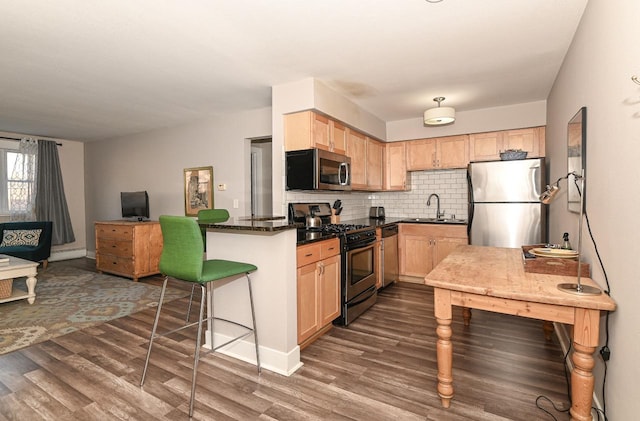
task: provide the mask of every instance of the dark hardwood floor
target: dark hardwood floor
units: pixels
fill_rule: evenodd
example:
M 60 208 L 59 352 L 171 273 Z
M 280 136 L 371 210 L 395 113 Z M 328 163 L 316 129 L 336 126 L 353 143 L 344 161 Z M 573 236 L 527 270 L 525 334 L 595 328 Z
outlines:
M 544 395 L 563 408 L 569 407 L 562 352 L 555 338 L 552 342 L 545 341 L 541 322 L 474 310 L 471 327 L 463 327 L 461 311 L 455 313 L 453 326 L 455 396 L 449 409 L 442 408 L 436 392 L 436 340 L 432 289 L 423 285 L 400 283 L 383 290 L 375 306 L 346 328 L 336 327 L 302 352 L 303 367 L 289 378 L 264 370 L 260 377 L 253 366 L 220 354 L 207 354 L 200 362 L 194 419 L 203 420 L 544 420 L 553 419 L 536 407 L 536 397 Z M 139 383 L 155 309 L 148 309 L 138 313 L 0 356 L 0 420 L 187 420 L 194 332 L 184 331 L 158 341 L 152 356 L 147 381 L 142 390 Z M 170 302 L 161 322 L 165 325 L 180 323 L 184 316 L 188 298 Z M 50 263 L 95 270 L 91 259 Z M 542 402 L 542 406 L 552 411 L 558 420 L 569 420 L 567 413 L 556 413 L 549 402 Z M 160 285 L 161 277 L 148 277 L 140 281 Z M 172 283 L 175 288 L 184 284 Z

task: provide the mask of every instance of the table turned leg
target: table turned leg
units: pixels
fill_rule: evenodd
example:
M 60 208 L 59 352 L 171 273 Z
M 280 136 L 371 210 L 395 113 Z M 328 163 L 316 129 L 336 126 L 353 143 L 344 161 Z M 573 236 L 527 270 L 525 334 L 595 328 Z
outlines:
M 451 340 L 452 332 L 451 326 L 452 318 L 451 291 L 438 288 L 434 288 L 434 311 L 437 324 L 436 332 L 438 337 L 436 344 L 436 352 L 438 372 L 437 377 L 438 381 L 437 390 L 442 402 L 443 407 L 449 408 L 454 391 L 453 386 L 452 367 L 453 349 Z
M 593 310 L 576 308 L 575 313 L 575 323 L 573 328 L 574 350 L 572 357 L 574 367 L 571 373 L 571 388 L 572 406 L 570 410 L 571 419 L 579 421 L 593 421 L 591 413 L 592 403 L 592 397 L 594 389 L 594 379 L 592 371 L 595 364 L 593 356 L 598 344 L 599 328 L 599 310 Z
M 436 318 L 438 325 L 436 331 L 438 336 L 438 340 L 436 345 L 437 351 L 437 360 L 438 372 L 437 377 L 438 381 L 437 390 L 442 402 L 443 407 L 449 408 L 453 393 L 452 361 L 453 351 L 451 340 L 452 333 L 451 324 L 451 319 L 444 319 Z
M 35 292 L 35 288 L 37 281 L 36 277 L 34 276 L 30 276 L 26 278 L 26 283 L 28 291 L 28 296 L 27 300 L 29 304 L 33 304 L 35 301 L 36 294 Z
M 574 352 L 572 356 L 574 367 L 571 374 L 572 390 L 572 406 L 570 410 L 572 420 L 587 421 L 592 421 L 591 409 L 592 405 L 592 396 L 594 388 L 594 378 L 592 372 L 595 362 L 593 356 L 596 347 L 588 347 L 577 344 L 574 344 Z

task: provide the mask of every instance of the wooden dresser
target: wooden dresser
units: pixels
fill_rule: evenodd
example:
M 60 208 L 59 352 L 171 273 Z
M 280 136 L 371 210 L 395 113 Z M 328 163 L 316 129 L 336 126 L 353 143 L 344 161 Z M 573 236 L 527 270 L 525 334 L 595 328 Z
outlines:
M 136 282 L 139 278 L 159 273 L 159 263 L 162 250 L 163 242 L 160 224 L 156 221 L 136 222 L 122 220 L 120 221 L 104 221 L 95 223 L 96 254 L 96 267 L 98 271 L 111 273 L 131 278 Z

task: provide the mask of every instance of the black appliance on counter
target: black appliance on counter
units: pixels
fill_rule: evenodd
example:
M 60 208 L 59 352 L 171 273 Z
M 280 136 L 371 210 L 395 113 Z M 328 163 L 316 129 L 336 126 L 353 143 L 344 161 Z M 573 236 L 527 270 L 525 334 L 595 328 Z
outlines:
M 289 222 L 304 223 L 307 216 L 313 211 L 314 215 L 321 218 L 323 224 L 319 227 L 300 228 L 299 237 L 308 239 L 310 238 L 320 240 L 324 237 L 329 238 L 336 236 L 340 239 L 341 255 L 341 315 L 333 323 L 341 325 L 348 325 L 375 303 L 377 298 L 374 244 L 376 240 L 375 227 L 363 224 L 330 224 L 331 208 L 330 203 L 289 203 Z

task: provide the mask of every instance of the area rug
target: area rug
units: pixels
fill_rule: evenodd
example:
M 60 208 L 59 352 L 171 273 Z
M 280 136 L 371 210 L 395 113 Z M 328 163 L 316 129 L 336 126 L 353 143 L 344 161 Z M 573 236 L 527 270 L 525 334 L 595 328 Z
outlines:
M 70 267 L 57 267 L 52 265 L 48 269 L 39 271 L 37 279 L 35 303 L 30 304 L 24 299 L 0 304 L 0 354 L 6 353 L 84 328 L 128 315 L 157 305 L 161 290 L 160 286 L 150 285 L 126 279 Z M 165 295 L 165 302 L 187 296 L 188 292 L 167 288 Z M 24 278 L 14 281 L 13 287 L 27 291 Z

